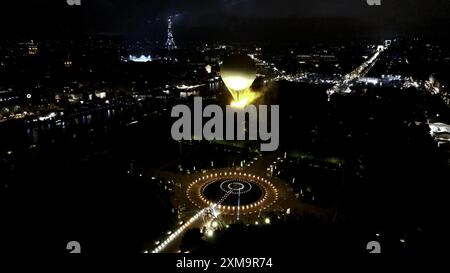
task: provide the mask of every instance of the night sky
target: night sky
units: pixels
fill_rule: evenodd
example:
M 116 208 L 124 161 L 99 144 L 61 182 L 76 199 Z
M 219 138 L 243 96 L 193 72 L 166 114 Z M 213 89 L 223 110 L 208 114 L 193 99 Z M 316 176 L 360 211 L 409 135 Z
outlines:
M 375 7 L 367 5 L 365 0 L 182 0 L 151 1 L 147 0 L 82 0 L 81 7 L 69 7 L 64 0 L 15 0 L 3 1 L 0 13 L 0 30 L 3 37 L 67 36 L 88 34 L 93 35 L 127 36 L 140 38 L 161 39 L 165 36 L 165 16 L 176 14 L 174 30 L 177 40 L 241 40 L 246 39 L 253 40 L 276 39 L 285 40 L 326 37 L 337 38 L 368 37 L 380 38 L 399 35 L 410 35 L 447 36 L 450 16 L 450 0 L 381 0 L 383 5 Z

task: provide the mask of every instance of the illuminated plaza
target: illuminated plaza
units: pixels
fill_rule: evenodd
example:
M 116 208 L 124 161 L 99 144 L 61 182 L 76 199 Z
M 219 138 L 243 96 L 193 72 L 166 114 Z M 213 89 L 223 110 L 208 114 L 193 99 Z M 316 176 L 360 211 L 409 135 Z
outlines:
M 250 174 L 239 172 L 225 172 L 213 173 L 194 180 L 188 187 L 186 194 L 190 201 L 199 208 L 207 206 L 213 207 L 220 213 L 226 215 L 235 215 L 238 220 L 243 216 L 268 211 L 275 204 L 278 199 L 278 191 L 274 185 L 266 179 Z
M 225 229 L 230 225 L 238 222 L 251 225 L 267 225 L 271 223 L 271 217 L 285 214 L 287 210 L 302 210 L 302 206 L 295 196 L 291 187 L 284 181 L 276 177 L 270 176 L 264 166 L 271 160 L 282 160 L 272 156 L 263 156 L 256 159 L 253 166 L 247 167 L 212 169 L 189 175 L 184 175 L 176 182 L 175 193 L 172 201 L 178 207 L 184 207 L 187 212 L 184 217 L 180 219 L 183 224 L 160 242 L 153 252 L 179 252 L 178 246 L 185 231 L 190 228 L 199 227 L 204 233 L 205 238 L 213 236 L 215 230 Z M 329 212 L 321 211 L 325 215 Z M 150 249 L 143 252 L 152 252 Z

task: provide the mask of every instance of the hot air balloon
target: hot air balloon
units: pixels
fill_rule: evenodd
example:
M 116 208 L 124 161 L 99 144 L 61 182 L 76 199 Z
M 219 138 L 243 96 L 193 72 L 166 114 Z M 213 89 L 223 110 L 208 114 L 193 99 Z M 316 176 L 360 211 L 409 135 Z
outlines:
M 243 107 L 252 101 L 256 97 L 254 93 L 249 90 L 249 89 L 256 77 L 256 67 L 255 63 L 249 56 L 241 54 L 238 54 L 229 56 L 224 59 L 220 69 L 221 77 L 223 81 L 227 87 L 233 98 L 232 105 L 239 107 Z

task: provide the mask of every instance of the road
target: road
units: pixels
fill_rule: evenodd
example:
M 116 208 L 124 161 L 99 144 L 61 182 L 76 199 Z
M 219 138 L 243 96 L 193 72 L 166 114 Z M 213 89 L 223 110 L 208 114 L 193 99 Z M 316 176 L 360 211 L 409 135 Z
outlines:
M 350 87 L 354 82 L 367 74 L 376 63 L 378 58 L 383 51 L 377 51 L 374 55 L 351 72 L 347 74 L 335 85 L 328 90 L 327 91 L 328 97 L 335 93 L 350 93 Z

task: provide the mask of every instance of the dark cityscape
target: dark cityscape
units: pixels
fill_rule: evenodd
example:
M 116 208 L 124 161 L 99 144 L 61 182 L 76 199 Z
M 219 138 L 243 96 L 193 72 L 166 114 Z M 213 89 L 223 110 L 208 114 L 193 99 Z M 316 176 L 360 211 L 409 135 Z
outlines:
M 420 257 L 440 252 L 444 211 L 444 186 L 450 179 L 450 1 L 426 1 L 348 0 L 344 1 L 244 0 L 190 1 L 42 0 L 3 2 L 0 13 L 0 191 L 1 222 L 0 250 L 9 254 L 30 253 L 32 244 L 40 254 L 123 255 L 146 255 L 155 260 L 163 253 L 174 253 L 171 269 L 194 268 L 212 271 L 223 264 L 219 257 L 234 257 L 226 265 L 255 270 L 276 267 L 277 256 L 285 255 L 294 260 L 306 255 L 322 255 Z M 183 114 L 190 113 L 186 123 Z

